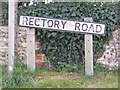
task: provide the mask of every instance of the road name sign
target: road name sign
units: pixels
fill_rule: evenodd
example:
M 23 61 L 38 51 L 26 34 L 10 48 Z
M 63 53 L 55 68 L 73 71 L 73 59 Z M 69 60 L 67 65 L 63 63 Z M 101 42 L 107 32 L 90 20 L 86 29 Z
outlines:
M 93 22 L 87 22 L 72 20 L 59 19 L 45 18 L 41 17 L 27 16 L 22 15 L 20 16 L 19 25 L 22 26 L 27 27 L 40 28 L 53 30 L 58 31 L 74 32 L 86 34 L 88 33 L 93 34 L 104 35 L 105 33 L 105 24 Z

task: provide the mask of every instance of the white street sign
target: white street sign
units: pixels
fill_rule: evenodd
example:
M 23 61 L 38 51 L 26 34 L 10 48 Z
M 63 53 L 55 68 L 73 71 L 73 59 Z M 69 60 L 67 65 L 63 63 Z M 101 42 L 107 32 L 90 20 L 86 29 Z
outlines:
M 27 27 L 40 28 L 53 30 L 58 31 L 64 31 L 68 32 L 66 31 L 73 32 L 82 33 L 86 34 L 88 33 L 93 34 L 104 35 L 105 33 L 105 24 L 98 23 L 94 22 L 85 22 L 73 20 L 56 19 L 48 18 L 39 17 L 27 16 L 22 16 L 24 15 L 20 16 L 20 18 L 19 25 L 22 26 Z

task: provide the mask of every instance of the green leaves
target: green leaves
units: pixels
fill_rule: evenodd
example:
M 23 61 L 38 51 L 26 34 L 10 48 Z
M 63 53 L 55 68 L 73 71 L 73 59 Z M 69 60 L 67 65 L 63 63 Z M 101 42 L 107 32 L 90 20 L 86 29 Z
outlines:
M 104 45 L 105 44 L 106 44 L 111 36 L 112 31 L 114 31 L 114 26 L 118 24 L 118 12 L 116 9 L 116 4 L 118 3 L 104 2 L 105 3 L 99 2 L 56 2 L 47 4 L 40 2 L 35 6 L 35 5 L 24 7 L 25 6 L 20 6 L 18 12 L 18 16 L 21 15 L 25 15 L 36 16 L 53 18 L 70 19 L 84 21 L 82 20 L 86 17 L 92 17 L 95 22 L 105 23 L 106 25 L 106 35 L 104 36 L 94 36 L 94 53 L 100 53 L 98 52 L 104 49 L 102 49 Z M 36 31 L 36 36 L 42 45 L 42 52 L 46 54 L 47 58 L 51 60 L 50 61 L 57 69 L 57 63 L 58 61 L 63 63 L 64 62 L 65 62 L 71 65 L 78 64 L 80 64 L 77 62 L 80 62 L 84 60 L 84 35 L 82 34 L 71 33 L 65 32 L 50 31 L 46 30 L 38 29 Z M 5 21 L 7 17 L 4 17 L 4 22 L 7 22 Z M 4 16 L 6 15 L 5 13 Z M 60 63 L 59 65 L 61 65 Z
M 54 3 L 45 4 L 43 3 L 39 3 L 35 6 L 30 6 L 28 7 L 24 10 L 21 9 L 21 12 L 25 11 L 24 12 L 25 14 L 30 15 L 45 17 L 54 18 L 69 19 L 78 20 L 82 21 L 85 17 L 92 17 L 93 19 L 93 21 L 98 22 L 105 23 L 106 25 L 106 32 L 107 32 L 105 36 L 94 36 L 94 53 L 99 53 L 99 51 L 103 50 L 103 45 L 107 43 L 109 38 L 111 37 L 111 33 L 114 29 L 114 25 L 116 25 L 117 12 L 114 7 L 115 7 L 116 4 L 114 3 L 107 3 L 95 2 L 79 2 L 81 3 L 75 2 L 63 2 L 65 3 L 60 2 L 56 2 Z M 77 64 L 82 61 L 84 60 L 84 35 L 80 34 L 70 33 L 66 32 L 62 32 L 43 30 L 37 30 L 36 32 L 36 36 L 42 45 L 43 46 L 42 49 L 50 61 L 56 68 L 59 67 L 63 67 L 65 63 L 72 65 Z M 19 15 L 21 14 L 20 12 Z

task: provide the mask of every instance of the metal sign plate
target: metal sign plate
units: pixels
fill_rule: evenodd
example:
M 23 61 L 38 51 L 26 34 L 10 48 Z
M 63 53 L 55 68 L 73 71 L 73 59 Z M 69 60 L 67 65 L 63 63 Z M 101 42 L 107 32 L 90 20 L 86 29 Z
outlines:
M 105 33 L 105 24 L 93 22 L 85 22 L 73 20 L 58 19 L 46 18 L 41 17 L 27 16 L 22 16 L 24 15 L 20 16 L 20 18 L 19 25 L 22 26 L 27 27 L 40 28 L 52 30 L 59 31 L 74 32 L 86 34 L 87 33 L 93 34 L 104 35 Z

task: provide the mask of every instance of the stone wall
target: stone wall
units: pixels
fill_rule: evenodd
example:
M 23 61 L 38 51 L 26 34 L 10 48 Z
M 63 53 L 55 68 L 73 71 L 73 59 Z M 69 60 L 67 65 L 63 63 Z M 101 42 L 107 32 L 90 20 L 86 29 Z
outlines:
M 8 61 L 8 31 L 7 27 L 0 27 L 0 61 L 3 60 L 1 61 L 6 62 L 7 59 Z
M 97 63 L 106 65 L 110 67 L 109 69 L 113 69 L 111 68 L 116 67 L 114 68 L 118 67 L 118 62 L 120 59 L 120 54 L 119 56 L 120 50 L 120 29 L 117 30 L 112 33 L 113 38 L 110 40 L 109 44 L 105 46 L 105 51 L 102 56 L 102 57 L 97 60 Z M 29 29 L 28 28 L 20 27 L 18 27 L 17 38 L 15 38 L 15 43 L 16 41 L 15 47 L 16 45 L 16 49 L 15 53 L 17 57 L 15 58 L 19 58 L 19 59 L 24 61 L 26 64 L 26 50 L 27 46 L 26 42 L 27 36 L 27 32 L 25 32 Z M 7 63 L 8 59 L 8 27 L 6 26 L 0 26 L 0 62 L 2 61 L 3 63 Z
M 120 36 L 119 38 L 120 33 L 120 29 L 117 30 L 112 33 L 112 38 L 109 42 L 108 45 L 105 46 L 105 51 L 101 57 L 97 60 L 97 63 L 102 64 L 108 66 L 109 69 L 112 70 L 110 69 L 114 69 L 118 68 L 118 64 L 120 59 L 119 52 L 120 54 Z
M 16 55 L 17 57 L 15 58 L 20 58 L 18 59 L 23 60 L 26 62 L 26 58 L 27 56 L 26 55 L 27 43 L 26 39 L 27 41 L 27 32 L 28 28 L 20 27 L 19 26 L 17 34 L 17 38 L 16 39 L 18 40 L 15 40 L 16 42 L 15 46 L 16 44 Z
M 16 49 L 15 53 L 17 57 L 14 58 L 18 58 L 25 61 L 23 62 L 26 62 L 26 46 L 27 48 L 26 44 L 27 32 L 26 33 L 27 28 L 22 27 L 18 27 L 17 33 L 17 37 L 15 39 L 16 44 L 15 45 Z M 7 63 L 8 59 L 8 27 L 6 26 L 0 26 L 0 63 L 2 60 L 3 65 L 5 63 Z

